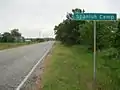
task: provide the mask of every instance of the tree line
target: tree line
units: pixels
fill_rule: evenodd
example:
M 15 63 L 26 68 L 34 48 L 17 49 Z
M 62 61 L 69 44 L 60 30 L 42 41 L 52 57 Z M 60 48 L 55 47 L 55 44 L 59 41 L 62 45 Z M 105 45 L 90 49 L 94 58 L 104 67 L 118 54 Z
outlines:
M 100 84 L 101 87 L 104 86 L 102 87 L 107 88 L 103 90 L 119 90 L 120 88 L 120 68 L 119 64 L 120 64 L 120 28 L 120 19 L 115 20 L 117 21 L 96 21 L 96 39 L 97 57 L 97 65 L 99 62 L 100 67 L 96 69 L 101 71 L 101 74 L 105 72 L 105 75 L 107 75 L 110 77 L 108 81 L 105 81 Z M 62 44 L 71 46 L 74 45 L 81 45 L 88 49 L 88 53 L 93 52 L 93 44 L 94 36 L 93 38 L 94 31 L 93 33 L 94 26 L 93 21 L 75 21 L 70 19 L 71 14 L 70 12 L 68 17 L 68 15 L 66 16 L 67 18 L 60 23 L 54 27 L 54 31 L 56 36 L 55 39 L 61 42 Z M 79 9 L 73 9 L 72 12 L 77 11 L 81 12 L 79 13 L 83 13 L 86 11 Z M 110 89 L 107 89 L 108 87 Z M 99 81 L 98 78 L 97 80 Z M 99 89 L 101 90 L 103 89 Z
M 19 30 L 20 29 L 14 29 L 9 32 L 0 33 L 0 43 L 8 43 L 21 42 L 38 42 L 51 41 L 55 39 L 51 38 L 38 38 L 40 37 L 36 38 L 27 38 L 23 37 Z
M 2 35 L 0 32 L 0 42 L 8 43 L 11 42 L 23 42 L 25 40 L 21 33 L 20 34 L 19 29 L 14 29 L 9 32 L 4 32 Z
M 68 16 L 66 16 L 67 18 L 60 23 L 54 27 L 54 31 L 56 36 L 55 38 L 60 41 L 64 44 L 69 45 L 79 44 L 83 45 L 88 46 L 88 49 L 93 50 L 93 21 L 78 21 L 70 20 Z M 112 54 L 109 56 L 118 57 L 120 54 L 120 19 L 116 20 L 118 21 L 96 21 L 96 26 L 97 30 L 96 33 L 97 41 L 96 39 L 97 43 L 97 50 L 100 51 L 105 49 L 109 51 L 110 52 L 114 52 L 109 54 Z M 86 10 L 82 10 L 77 8 L 75 9 L 73 9 L 72 12 L 79 11 L 80 13 L 84 13 L 85 11 Z M 73 14 L 69 13 L 70 16 Z

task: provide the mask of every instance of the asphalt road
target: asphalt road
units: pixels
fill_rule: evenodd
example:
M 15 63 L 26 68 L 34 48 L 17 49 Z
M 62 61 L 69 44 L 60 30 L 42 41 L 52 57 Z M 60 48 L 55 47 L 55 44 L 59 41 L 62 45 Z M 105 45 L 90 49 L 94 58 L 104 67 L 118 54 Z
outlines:
M 50 41 L 49 42 L 45 42 L 37 44 L 29 45 L 30 46 L 25 46 L 17 48 L 16 48 L 5 50 L 0 51 L 0 90 L 11 90 L 9 89 L 13 87 L 16 88 L 24 78 L 29 72 L 32 68 L 44 54 L 47 50 L 51 48 L 54 42 Z

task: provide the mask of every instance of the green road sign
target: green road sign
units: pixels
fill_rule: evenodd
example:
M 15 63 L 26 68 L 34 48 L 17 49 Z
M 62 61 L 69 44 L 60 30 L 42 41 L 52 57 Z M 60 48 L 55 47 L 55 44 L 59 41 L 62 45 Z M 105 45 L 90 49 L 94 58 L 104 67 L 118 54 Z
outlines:
M 117 14 L 111 13 L 77 13 L 77 12 L 73 14 L 72 17 L 73 20 L 116 20 L 117 18 Z

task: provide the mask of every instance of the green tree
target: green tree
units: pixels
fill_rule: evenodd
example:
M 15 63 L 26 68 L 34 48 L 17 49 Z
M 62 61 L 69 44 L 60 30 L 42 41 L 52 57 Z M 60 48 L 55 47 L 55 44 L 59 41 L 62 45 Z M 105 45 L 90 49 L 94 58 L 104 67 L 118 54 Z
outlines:
M 79 25 L 79 32 L 81 33 L 80 40 L 82 44 L 87 45 L 92 45 L 93 37 L 93 22 L 91 21 L 86 21 L 84 25 Z
M 96 33 L 97 41 L 96 39 L 97 43 L 97 49 L 101 50 L 105 48 L 109 48 L 113 46 L 112 43 L 113 45 L 114 37 L 114 32 L 112 31 L 115 31 L 116 23 L 117 22 L 107 21 L 97 21 L 97 26 Z M 84 25 L 80 26 L 80 30 L 79 28 L 81 35 L 81 37 L 80 35 L 82 43 L 87 45 L 91 46 L 92 49 L 93 47 L 93 21 L 86 21 Z
M 14 42 L 14 39 L 12 35 L 10 35 L 12 34 L 8 32 L 4 32 L 2 35 L 2 40 L 1 38 L 2 42 Z
M 2 34 L 0 32 L 0 42 L 2 42 Z
M 12 30 L 11 31 L 11 35 L 13 36 L 15 41 L 20 41 L 22 37 L 21 36 L 21 32 L 20 34 L 19 29 L 14 29 Z
M 109 48 L 113 46 L 112 43 L 113 45 L 114 37 L 114 33 L 113 32 L 116 27 L 116 25 L 117 23 L 113 21 L 98 21 L 97 24 L 97 47 L 98 49 Z
M 93 21 L 77 21 L 71 20 L 67 15 L 67 19 L 62 22 L 58 25 L 56 25 L 54 29 L 56 37 L 56 39 L 62 41 L 62 43 L 71 44 L 77 44 L 79 43 L 90 46 L 92 49 L 93 47 Z M 120 38 L 119 35 L 119 29 L 116 33 L 117 22 L 115 21 L 96 21 L 97 23 L 96 25 L 97 29 L 96 27 L 97 45 L 97 50 L 101 50 L 106 48 L 110 48 L 113 47 L 115 39 L 116 36 L 116 41 L 118 39 L 117 38 Z M 86 11 L 77 8 L 76 9 L 72 9 L 72 11 L 73 13 L 78 12 L 83 13 Z M 119 43 L 119 41 L 117 41 L 116 42 L 116 46 L 118 42 Z M 68 13 L 71 15 L 72 15 L 72 13 Z M 120 28 L 120 26 L 118 25 L 119 27 L 117 28 Z M 117 37 L 116 35 L 117 32 Z M 120 46 L 120 45 L 117 45 L 119 46 Z
M 116 30 L 115 34 L 114 47 L 118 49 L 120 52 L 120 20 L 118 21 L 117 32 Z
M 76 44 L 80 43 L 80 38 L 79 25 L 81 25 L 85 23 L 85 21 L 78 21 L 70 20 L 68 16 L 67 15 L 67 19 L 66 20 L 62 20 L 64 21 L 62 22 L 58 25 L 56 25 L 54 29 L 56 37 L 56 39 L 62 41 L 62 43 L 69 44 Z M 76 10 L 78 12 L 82 12 L 82 10 L 80 9 L 76 9 L 78 8 L 72 10 L 73 14 Z M 71 17 L 71 13 L 69 13 L 70 15 Z
M 80 39 L 79 41 L 80 35 L 79 28 L 79 24 L 83 24 L 85 22 L 83 21 L 73 21 L 65 20 L 57 26 L 55 26 L 54 31 L 55 29 L 56 39 L 62 41 L 62 43 L 69 44 L 75 44 L 80 43 Z
M 21 36 L 21 32 L 20 34 L 19 29 L 14 29 L 12 30 L 11 31 L 11 35 L 14 37 L 20 37 Z

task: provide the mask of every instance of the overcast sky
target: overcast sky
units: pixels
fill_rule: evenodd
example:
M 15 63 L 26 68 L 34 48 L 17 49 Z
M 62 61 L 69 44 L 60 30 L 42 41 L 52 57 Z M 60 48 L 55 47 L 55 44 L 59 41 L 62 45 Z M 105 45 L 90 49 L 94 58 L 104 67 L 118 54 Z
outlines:
M 119 16 L 120 4 L 120 0 L 0 0 L 0 32 L 10 31 L 11 29 L 16 28 L 20 29 L 20 32 L 26 37 L 38 37 L 39 35 L 42 37 L 52 37 L 54 36 L 54 32 L 53 30 L 55 25 L 58 24 L 65 18 L 66 12 L 72 12 L 70 11 L 74 8 L 84 8 L 86 12 L 110 12 L 117 13 Z

